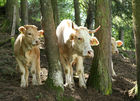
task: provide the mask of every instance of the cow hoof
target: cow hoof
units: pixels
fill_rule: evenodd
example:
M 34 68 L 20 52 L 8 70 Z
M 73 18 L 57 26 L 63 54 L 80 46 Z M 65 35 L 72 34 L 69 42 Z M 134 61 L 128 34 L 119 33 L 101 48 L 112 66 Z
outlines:
M 75 84 L 74 86 L 74 84 L 70 84 L 66 83 L 65 82 L 64 87 L 70 88 L 70 90 L 74 91 Z
M 84 85 L 83 85 L 79 87 L 86 89 L 88 88 Z
M 34 81 L 33 80 L 32 85 L 38 85 L 40 84 L 36 81 Z
M 85 84 L 79 84 L 80 88 L 88 89 L 87 88 Z
M 27 87 L 29 86 L 24 83 L 20 83 L 22 84 L 19 86 L 23 88 Z

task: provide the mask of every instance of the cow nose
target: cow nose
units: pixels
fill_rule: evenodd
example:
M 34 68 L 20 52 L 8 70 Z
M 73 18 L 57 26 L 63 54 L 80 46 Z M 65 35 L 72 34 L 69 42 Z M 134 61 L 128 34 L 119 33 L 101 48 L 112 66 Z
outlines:
M 116 54 L 119 54 L 119 51 L 115 51 Z
M 91 50 L 88 51 L 88 56 L 91 57 L 95 56 L 94 55 L 94 52 Z
M 41 42 L 38 40 L 35 41 L 37 45 Z

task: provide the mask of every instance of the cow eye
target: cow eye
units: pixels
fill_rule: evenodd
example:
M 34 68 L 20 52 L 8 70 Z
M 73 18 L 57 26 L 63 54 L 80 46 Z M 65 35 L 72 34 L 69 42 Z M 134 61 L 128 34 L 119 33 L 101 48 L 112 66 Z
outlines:
M 28 33 L 28 35 L 33 35 L 30 33 Z
M 78 38 L 78 40 L 82 40 L 82 38 Z

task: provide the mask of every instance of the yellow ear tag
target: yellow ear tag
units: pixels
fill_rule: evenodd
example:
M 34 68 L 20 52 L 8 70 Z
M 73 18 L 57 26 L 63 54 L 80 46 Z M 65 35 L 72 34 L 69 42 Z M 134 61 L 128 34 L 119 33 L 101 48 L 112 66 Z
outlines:
M 39 36 L 42 38 L 45 36 L 42 34 Z

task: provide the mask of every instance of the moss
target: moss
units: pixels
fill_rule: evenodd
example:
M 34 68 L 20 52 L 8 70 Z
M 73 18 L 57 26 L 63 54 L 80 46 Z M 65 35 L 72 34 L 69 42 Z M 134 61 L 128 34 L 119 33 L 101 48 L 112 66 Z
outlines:
M 54 83 L 52 79 L 48 78 L 46 82 L 46 87 L 50 89 L 55 90 L 57 94 L 58 93 L 59 95 L 59 93 L 63 93 L 64 91 L 64 89 L 60 86 L 55 86 Z
M 11 37 L 11 42 L 13 50 L 14 49 L 14 45 L 15 39 L 14 37 Z

